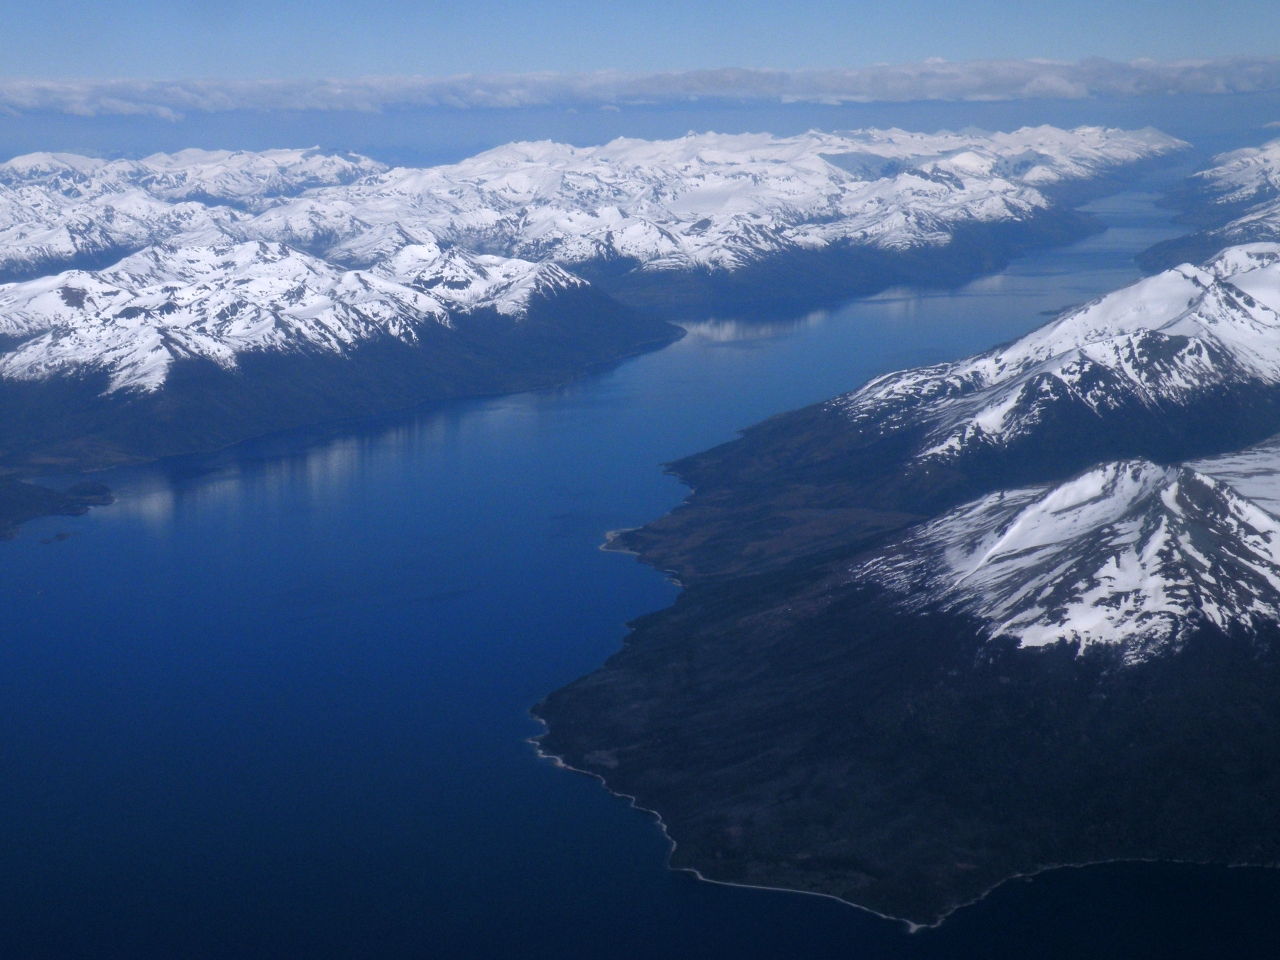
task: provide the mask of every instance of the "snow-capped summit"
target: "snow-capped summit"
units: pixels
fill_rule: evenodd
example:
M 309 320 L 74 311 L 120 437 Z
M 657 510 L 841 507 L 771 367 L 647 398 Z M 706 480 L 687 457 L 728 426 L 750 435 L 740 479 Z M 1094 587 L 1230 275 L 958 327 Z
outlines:
M 547 296 L 586 284 L 554 265 L 409 246 L 375 270 L 347 270 L 282 244 L 247 240 L 208 246 L 152 246 L 99 272 L 74 271 L 0 288 L 0 334 L 25 340 L 0 359 L 0 377 L 35 381 L 59 374 L 104 370 L 110 374 L 110 393 L 124 389 L 153 391 L 163 386 L 175 359 L 201 357 L 233 370 L 238 355 L 248 351 L 292 352 L 302 350 L 340 353 L 361 342 L 385 336 L 415 343 L 422 323 L 450 325 L 454 315 L 490 308 L 505 316 L 522 317 L 533 295 Z
M 443 252 L 437 245 L 407 245 L 373 269 L 375 274 L 432 295 L 450 310 L 466 311 L 489 306 L 506 316 L 519 316 L 524 313 L 531 297 L 537 294 L 546 295 L 568 289 L 588 286 L 585 281 L 552 263 L 535 264 L 529 261 L 485 255 L 474 255 L 455 248 Z
M 1213 157 L 1212 166 L 1193 175 L 1192 182 L 1200 190 L 1209 194 L 1215 204 L 1226 206 L 1260 203 L 1280 195 L 1280 138 L 1258 147 L 1245 148 Z
M 986 623 L 990 636 L 1008 635 L 1031 647 L 1062 640 L 1123 645 L 1130 661 L 1176 646 L 1187 632 L 1207 623 L 1224 630 L 1280 620 L 1280 448 L 1273 442 L 1240 453 L 1167 468 L 1142 460 L 1105 463 L 1061 484 L 1003 490 L 949 510 L 853 573 L 854 579 L 889 586 L 915 609 L 932 606 L 970 612 Z M 1117 435 L 1128 450 L 1149 445 L 1137 432 L 1158 424 L 1174 434 L 1232 394 L 1274 399 L 1280 380 L 1280 244 L 1252 244 L 1227 249 L 1199 268 L 1184 264 L 1080 307 L 1013 343 L 965 361 L 887 375 L 830 404 L 853 428 L 908 439 L 907 468 L 927 472 L 936 465 L 964 466 L 992 452 L 1024 450 L 999 461 L 1007 472 L 1040 440 L 1046 458 L 1086 464 Z M 1224 436 L 1237 425 L 1212 419 L 1212 428 Z
M 0 359 L 0 376 L 35 381 L 59 374 L 104 370 L 110 374 L 110 392 L 128 388 L 150 392 L 162 386 L 175 359 L 203 357 L 231 370 L 238 354 L 251 350 L 314 350 L 340 352 L 363 340 L 385 335 L 412 341 L 421 322 L 448 323 L 449 314 L 437 298 L 370 273 L 346 271 L 280 244 L 246 242 L 212 247 L 151 247 L 98 274 L 76 271 L 0 289 L 0 330 L 14 336 L 36 333 Z
M 910 610 L 931 607 L 964 611 L 981 618 L 990 637 L 1009 636 L 1030 647 L 1063 641 L 1122 645 L 1130 662 L 1176 647 L 1189 631 L 1207 623 L 1224 630 L 1280 620 L 1280 520 L 1223 481 L 1187 467 L 1161 467 L 1142 460 L 1103 464 L 1063 484 L 995 493 L 959 507 L 924 525 L 881 555 L 851 571 L 855 581 L 878 583 L 896 593 Z
M 408 245 L 442 242 L 478 253 L 565 264 L 622 256 L 651 269 L 734 268 L 784 249 L 814 249 L 839 240 L 891 249 L 946 243 L 960 223 L 1026 219 L 1049 206 L 1042 189 L 1183 148 L 1183 143 L 1155 132 L 1041 127 L 991 135 L 913 134 L 898 130 L 776 138 L 766 135 L 693 135 L 674 141 L 619 140 L 591 149 L 552 143 L 518 143 L 500 147 L 449 167 L 388 170 L 367 158 L 330 156 L 314 150 L 277 150 L 258 153 L 190 150 L 133 161 L 104 161 L 62 154 L 33 154 L 0 164 L 0 275 L 21 276 L 172 240 L 182 232 L 289 243 L 348 266 L 370 266 Z
M 1229 384 L 1280 385 L 1280 245 L 1257 244 L 1228 249 L 1202 267 L 1184 265 L 1136 283 L 1075 310 L 1007 346 L 962 361 L 889 374 L 830 404 L 844 413 L 855 426 L 886 434 L 908 429 L 918 437 L 915 459 L 955 460 L 984 449 L 1003 448 L 1034 436 L 1046 423 L 1071 408 L 1101 419 L 1126 409 L 1152 412 L 1186 407 Z

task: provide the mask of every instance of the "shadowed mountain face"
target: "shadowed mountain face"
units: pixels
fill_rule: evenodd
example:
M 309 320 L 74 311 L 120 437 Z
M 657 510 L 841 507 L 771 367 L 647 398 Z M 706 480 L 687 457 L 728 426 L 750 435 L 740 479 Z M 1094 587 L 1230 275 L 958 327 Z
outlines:
M 476 310 L 449 322 L 396 320 L 401 337 L 383 331 L 333 350 L 290 338 L 287 350 L 253 349 L 237 354 L 230 369 L 212 358 L 182 351 L 174 337 L 156 337 L 157 350 L 166 354 L 164 386 L 153 390 L 113 389 L 112 376 L 105 369 L 43 377 L 0 379 L 0 403 L 17 414 L 0 425 L 0 464 L 45 471 L 112 464 L 219 448 L 248 437 L 308 424 L 379 413 L 426 401 L 522 390 L 568 381 L 591 367 L 668 343 L 682 334 L 677 327 L 636 314 L 588 286 L 577 284 L 531 297 L 523 315 L 516 318 L 493 309 Z M 324 336 L 334 336 L 335 327 L 317 324 Z M 9 359 L 13 363 L 24 356 L 21 346 Z
M 722 880 L 820 891 L 917 923 L 930 923 L 1009 876 L 1059 864 L 1129 857 L 1272 863 L 1280 850 L 1280 826 L 1275 819 L 1280 600 L 1276 500 L 1280 471 L 1270 445 L 1231 454 L 1280 430 L 1280 249 L 1260 243 L 1228 250 L 1202 267 L 1173 269 L 1070 312 L 1024 338 L 967 360 L 883 376 L 849 395 L 759 424 L 738 440 L 671 466 L 695 490 L 684 507 L 613 542 L 679 577 L 687 588 L 673 608 L 638 620 L 625 648 L 598 671 L 549 696 L 535 711 L 549 726 L 542 747 L 660 813 L 676 845 L 673 863 Z

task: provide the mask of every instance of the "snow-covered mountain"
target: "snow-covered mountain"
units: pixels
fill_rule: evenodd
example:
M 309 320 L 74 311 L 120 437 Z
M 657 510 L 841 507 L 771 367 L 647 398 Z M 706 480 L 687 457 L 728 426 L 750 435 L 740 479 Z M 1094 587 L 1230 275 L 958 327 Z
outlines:
M 1143 460 L 1103 464 L 1061 485 L 998 492 L 959 507 L 924 525 L 881 555 L 852 571 L 855 580 L 878 583 L 900 595 L 908 609 L 939 608 L 968 611 L 985 621 L 990 636 L 1010 636 L 1030 647 L 1065 641 L 1124 645 L 1127 660 L 1135 661 L 1176 646 L 1189 631 L 1208 623 L 1224 630 L 1280 621 L 1280 520 L 1226 482 L 1190 467 L 1161 467 Z M 1272 456 L 1271 490 L 1280 479 Z
M 1190 462 L 1188 467 L 1226 482 L 1241 495 L 1248 498 L 1273 515 L 1280 517 L 1280 435 L 1239 451 Z
M 1280 198 L 1273 198 L 1255 206 L 1223 227 L 1205 234 L 1206 241 L 1213 245 L 1223 246 L 1248 242 L 1273 242 L 1280 241 Z
M 388 170 L 365 158 L 299 150 L 230 153 L 191 150 L 134 161 L 104 161 L 59 154 L 35 154 L 0 164 L 0 275 L 40 274 L 60 264 L 74 269 L 0 286 L 0 377 L 27 381 L 90 371 L 108 371 L 111 391 L 160 389 L 176 359 L 208 358 L 230 370 L 245 351 L 342 350 L 384 335 L 413 343 L 419 326 L 482 310 L 520 318 L 531 300 L 585 284 L 561 267 L 626 257 L 646 269 L 734 268 L 785 249 L 814 249 L 838 240 L 886 248 L 945 243 L 961 222 L 1026 219 L 1050 205 L 1041 189 L 1179 149 L 1183 144 L 1156 132 L 1042 127 L 995 135 L 911 134 L 896 130 L 794 137 L 695 135 L 668 142 L 621 140 L 594 149 L 539 142 L 507 145 L 450 167 Z
M 387 170 L 366 158 L 325 156 L 314 150 L 279 150 L 262 153 L 187 151 L 135 161 L 103 161 L 61 154 L 33 154 L 0 165 L 0 274 L 32 273 L 44 265 L 133 250 L 190 232 L 209 244 L 214 238 L 287 242 L 349 265 L 370 266 L 407 245 L 441 243 L 483 253 L 572 264 L 602 258 L 629 258 L 655 270 L 704 266 L 729 269 L 784 248 L 816 248 L 840 239 L 892 249 L 946 242 L 959 223 L 1024 219 L 1049 206 L 1043 189 L 1179 150 L 1185 144 L 1152 130 L 1132 132 L 1086 127 L 1071 131 L 1042 127 L 989 135 L 915 134 L 897 130 L 775 138 L 768 135 L 692 135 L 673 141 L 618 140 L 600 147 L 580 148 L 547 142 L 509 144 L 448 167 Z
M 152 391 L 162 387 L 175 360 L 202 357 L 234 370 L 237 355 L 249 351 L 314 350 L 341 353 L 361 342 L 387 336 L 415 344 L 422 324 L 451 325 L 453 316 L 488 308 L 507 315 L 521 314 L 532 297 L 586 285 L 555 265 L 440 251 L 437 247 L 408 246 L 374 270 L 349 271 L 279 243 L 243 242 L 204 246 L 152 246 L 100 272 L 74 271 L 0 288 L 0 333 L 21 342 L 0 359 L 0 377 L 35 381 L 59 374 L 104 370 L 110 374 L 109 393 L 124 389 Z
M 1214 157 L 1210 167 L 1189 178 L 1179 199 L 1195 218 L 1211 225 L 1193 234 L 1160 242 L 1139 256 L 1140 263 L 1150 272 L 1183 260 L 1201 260 L 1228 246 L 1259 242 L 1280 242 L 1280 140 L 1274 140 L 1260 147 L 1243 149 Z
M 854 581 L 876 583 L 899 593 L 910 610 L 934 606 L 971 613 L 984 621 L 991 636 L 1010 636 L 1031 647 L 1061 640 L 1122 645 L 1130 661 L 1176 647 L 1189 631 L 1208 624 L 1224 630 L 1280 621 L 1280 441 L 1175 467 L 1136 460 L 1103 463 L 1065 482 L 996 491 L 943 512 L 852 573 Z M 1160 424 L 1178 435 L 1182 426 L 1231 395 L 1251 392 L 1272 408 L 1280 391 L 1280 245 L 1252 244 L 1227 249 L 1201 267 L 1183 265 L 1096 300 L 1014 342 L 968 360 L 887 375 L 829 405 L 854 428 L 882 438 L 905 437 L 905 469 L 924 476 L 939 466 L 959 470 L 1003 451 L 1006 472 L 1035 448 L 1048 458 L 1084 464 L 1113 437 Z M 1238 424 L 1215 421 L 1212 426 L 1225 438 Z M 1148 440 L 1134 435 L 1121 445 L 1141 450 Z
M 1280 138 L 1260 146 L 1242 149 L 1218 155 L 1211 160 L 1212 166 L 1191 176 L 1192 188 L 1206 195 L 1212 203 L 1225 207 L 1247 204 L 1256 204 L 1280 196 Z
M 1039 127 L 992 135 L 918 134 L 895 130 L 838 135 L 811 133 L 795 137 L 703 134 L 665 142 L 620 139 L 600 147 L 580 148 L 548 142 L 508 144 L 455 165 L 422 170 L 393 169 L 345 188 L 316 191 L 262 215 L 251 227 L 263 236 L 311 246 L 325 245 L 333 258 L 363 266 L 401 245 L 431 237 L 479 251 L 571 264 L 625 257 L 650 269 L 733 268 L 786 248 L 819 248 L 838 239 L 892 249 L 945 243 L 961 222 L 1023 219 L 1049 206 L 1042 189 L 1067 181 L 1088 179 L 1121 166 L 1179 150 L 1184 144 L 1157 132 Z
M 309 189 L 347 183 L 385 168 L 365 158 L 326 155 L 317 150 L 271 150 L 263 153 L 189 150 L 170 155 L 158 154 L 140 161 L 106 161 L 73 155 L 42 153 L 22 156 L 0 165 L 0 276 L 34 275 L 49 268 L 97 261 L 186 234 L 191 242 L 199 236 L 210 242 L 236 235 L 236 225 L 251 218 L 250 213 Z
M 953 462 L 1034 438 L 1046 425 L 1070 411 L 1090 414 L 1099 424 L 1125 410 L 1162 414 L 1194 407 L 1199 401 L 1232 385 L 1280 385 L 1280 245 L 1255 244 L 1227 249 L 1202 267 L 1184 265 L 1138 282 L 1073 311 L 1009 345 L 966 360 L 886 375 L 831 403 L 857 428 L 885 436 L 909 430 L 914 442 L 914 461 Z

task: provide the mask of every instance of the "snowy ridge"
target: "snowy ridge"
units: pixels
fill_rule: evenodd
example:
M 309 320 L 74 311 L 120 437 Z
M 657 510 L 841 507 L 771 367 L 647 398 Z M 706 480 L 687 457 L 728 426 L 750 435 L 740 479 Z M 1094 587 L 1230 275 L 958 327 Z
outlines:
M 1216 231 L 1212 231 L 1209 235 L 1222 244 L 1236 244 L 1244 242 L 1271 242 L 1280 241 L 1280 198 L 1276 198 L 1260 204 Z
M 648 269 L 735 268 L 786 249 L 812 249 L 838 240 L 893 248 L 946 243 L 962 222 L 1024 219 L 1049 205 L 1040 188 L 1181 149 L 1182 143 L 1155 131 L 1040 128 L 991 135 L 911 134 L 898 130 L 792 137 L 699 135 L 666 142 L 623 140 L 584 150 L 553 143 L 515 143 L 445 168 L 389 170 L 365 158 L 299 150 L 230 153 L 191 150 L 134 161 L 103 161 L 61 154 L 35 154 L 0 164 L 0 274 L 46 276 L 0 286 L 0 336 L 21 341 L 0 355 L 0 376 L 27 379 L 106 369 L 112 391 L 162 388 L 174 359 L 202 356 L 230 368 L 243 351 L 344 350 L 362 340 L 389 335 L 412 343 L 419 325 L 489 308 L 518 320 L 535 297 L 586 285 L 563 267 L 599 259 L 627 258 Z
M 1237 452 L 1191 462 L 1186 466 L 1223 481 L 1273 515 L 1280 516 L 1280 437 L 1276 437 Z
M 1280 520 L 1220 480 L 1186 467 L 1161 467 L 1142 461 L 1107 463 L 1061 485 L 995 493 L 955 509 L 924 526 L 880 556 L 851 571 L 854 581 L 879 584 L 896 593 L 911 610 L 932 606 L 972 613 L 986 622 L 989 637 L 1009 636 L 1030 647 L 1060 642 L 1121 644 L 1130 663 L 1176 647 L 1189 630 L 1206 623 L 1225 629 L 1280 621 Z
M 392 170 L 345 188 L 318 191 L 263 215 L 252 227 L 263 235 L 298 243 L 329 243 L 332 257 L 361 265 L 386 254 L 398 244 L 431 237 L 471 249 L 537 260 L 552 258 L 567 265 L 602 258 L 631 258 L 649 269 L 734 268 L 786 248 L 814 249 L 841 240 L 893 249 L 946 243 L 963 222 L 1023 219 L 1049 205 L 1039 189 L 1063 181 L 1089 178 L 1114 168 L 1181 149 L 1185 145 L 1153 130 L 1130 132 L 1091 127 L 1070 131 L 1041 127 L 990 135 L 916 134 L 895 130 L 838 135 L 811 133 L 796 137 L 702 134 L 664 142 L 621 139 L 597 148 L 578 148 L 549 142 L 509 144 L 455 165 L 424 170 Z
M 1243 207 L 1245 212 L 1223 226 L 1205 233 L 1206 238 L 1222 246 L 1252 242 L 1280 242 L 1280 138 L 1256 148 L 1247 148 L 1213 157 L 1213 166 L 1191 177 L 1194 192 L 1207 200 L 1211 208 L 1215 206 L 1234 211 Z
M 442 253 L 438 249 L 405 248 L 393 262 L 371 271 L 349 271 L 279 243 L 243 242 L 211 246 L 149 247 L 107 270 L 93 273 L 76 271 L 0 288 L 0 334 L 29 338 L 0 358 L 0 377 L 35 380 L 59 374 L 103 370 L 110 374 L 108 393 L 124 389 L 151 391 L 163 386 L 173 361 L 188 357 L 207 358 L 230 370 L 236 367 L 236 354 L 252 351 L 315 350 L 340 353 L 362 341 L 388 336 L 413 344 L 422 324 L 451 325 L 453 315 L 490 307 L 517 316 L 535 293 L 545 294 L 584 284 L 553 265 Z
M 691 135 L 676 141 L 619 140 L 591 149 L 552 143 L 513 143 L 445 168 L 387 170 L 363 157 L 326 157 L 314 151 L 282 150 L 259 154 L 189 151 L 137 161 L 101 161 L 61 154 L 34 154 L 0 165 L 0 270 L 35 269 L 39 264 L 170 240 L 182 232 L 286 242 L 350 265 L 368 266 L 409 244 L 442 242 L 477 252 L 571 264 L 602 257 L 627 257 L 655 269 L 709 266 L 729 269 L 786 247 L 814 248 L 840 239 L 891 248 L 944 243 L 961 222 L 1023 219 L 1048 205 L 1039 189 L 1062 181 L 1086 179 L 1118 167 L 1181 149 L 1185 144 L 1152 130 L 1132 132 L 1086 127 L 1071 131 L 1042 127 L 989 135 L 913 134 L 898 130 L 776 138 L 766 135 Z
M 1192 180 L 1201 189 L 1210 193 L 1214 202 L 1223 205 L 1261 202 L 1280 195 L 1280 138 L 1255 148 L 1246 148 L 1218 155 L 1212 159 L 1213 166 L 1193 175 Z
M 1162 409 L 1188 406 L 1213 389 L 1229 383 L 1280 383 L 1280 245 L 1256 244 L 1227 249 L 1202 268 L 1182 265 L 1103 297 L 1035 331 L 1012 344 L 966 360 L 886 375 L 830 404 L 847 415 L 855 427 L 887 433 L 911 428 L 923 437 L 915 457 L 953 459 L 984 447 L 1002 447 L 1033 435 L 1050 411 L 1070 405 L 1083 406 L 1098 416 L 1127 407 Z
M 235 233 L 236 225 L 250 217 L 248 213 L 309 189 L 348 183 L 385 168 L 366 158 L 325 155 L 317 150 L 270 150 L 263 153 L 189 150 L 170 155 L 158 154 L 139 161 L 104 161 L 67 154 L 35 153 L 0 164 L 0 272 L 36 270 L 45 264 L 132 250 L 185 233 L 203 235 L 207 240 Z

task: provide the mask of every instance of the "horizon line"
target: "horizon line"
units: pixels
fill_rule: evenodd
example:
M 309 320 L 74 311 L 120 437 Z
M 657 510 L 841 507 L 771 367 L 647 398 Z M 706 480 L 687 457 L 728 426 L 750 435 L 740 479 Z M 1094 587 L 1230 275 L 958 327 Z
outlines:
M 952 61 L 933 59 L 915 63 L 792 70 L 724 68 L 644 73 L 618 71 L 461 74 L 448 76 L 376 75 L 346 78 L 205 79 L 39 79 L 0 76 L 0 114 L 143 115 L 178 121 L 190 113 L 301 111 L 377 112 L 403 108 L 500 109 L 543 107 L 602 109 L 699 103 L 822 104 L 927 101 L 992 101 L 1260 93 L 1280 90 L 1280 57 L 1228 57 L 1161 61 L 1146 59 L 1121 62 L 1099 58 L 1071 61 L 1037 59 Z

